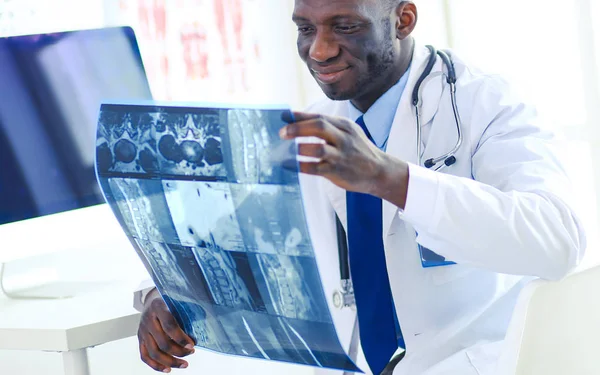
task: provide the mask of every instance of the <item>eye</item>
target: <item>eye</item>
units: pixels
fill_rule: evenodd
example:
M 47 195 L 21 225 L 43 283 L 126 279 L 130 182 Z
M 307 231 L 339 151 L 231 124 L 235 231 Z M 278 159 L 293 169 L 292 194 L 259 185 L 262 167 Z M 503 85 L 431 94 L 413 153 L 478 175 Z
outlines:
M 344 33 L 352 33 L 357 31 L 361 28 L 357 25 L 338 25 L 335 27 L 336 31 L 338 31 Z
M 298 33 L 302 35 L 306 35 L 313 31 L 312 27 L 308 26 L 298 26 Z

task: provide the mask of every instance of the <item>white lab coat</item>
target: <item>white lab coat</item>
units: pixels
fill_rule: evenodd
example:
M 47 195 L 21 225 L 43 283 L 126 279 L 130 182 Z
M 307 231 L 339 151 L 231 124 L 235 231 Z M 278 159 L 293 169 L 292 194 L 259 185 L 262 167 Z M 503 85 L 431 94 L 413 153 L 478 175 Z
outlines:
M 403 212 L 389 202 L 383 202 L 383 233 L 388 271 L 397 313 L 407 347 L 407 355 L 394 370 L 394 375 L 493 374 L 496 361 L 502 349 L 502 341 L 518 295 L 523 285 L 534 277 L 559 280 L 581 261 L 585 247 L 584 232 L 570 205 L 572 194 L 570 183 L 552 150 L 551 135 L 538 127 L 535 111 L 513 95 L 505 82 L 498 77 L 484 74 L 468 66 L 458 56 L 452 55 L 457 74 L 457 103 L 463 125 L 463 144 L 456 156 L 457 162 L 440 173 L 417 166 L 415 110 L 410 101 L 413 88 L 430 55 L 424 46 L 416 46 L 407 86 L 399 103 L 387 146 L 387 153 L 410 163 L 410 179 L 407 203 Z M 422 140 L 423 160 L 442 155 L 454 147 L 457 136 L 448 87 L 440 73 L 443 65 L 439 57 L 430 78 L 422 86 Z M 326 199 L 306 199 L 309 217 L 331 217 L 333 210 L 346 222 L 345 192 L 325 179 L 304 177 L 303 182 L 304 193 L 313 197 L 324 195 Z M 417 243 L 459 264 L 432 268 L 422 268 Z M 308 112 L 347 117 L 348 103 L 325 100 L 309 108 Z M 342 342 L 348 345 L 351 322 L 348 311 L 333 312 Z M 313 234 L 319 236 L 333 227 L 321 224 L 319 229 L 312 225 Z M 329 254 L 329 261 L 335 261 L 336 254 Z M 336 272 L 328 282 L 335 283 Z
M 428 49 L 417 45 L 406 89 L 400 101 L 388 141 L 387 153 L 410 163 L 410 181 L 407 202 L 404 213 L 388 202 L 383 203 L 383 233 L 389 277 L 398 316 L 407 347 L 407 355 L 395 369 L 394 375 L 492 374 L 516 299 L 523 285 L 533 277 L 559 279 L 575 267 L 582 258 L 585 247 L 584 232 L 569 203 L 572 193 L 569 181 L 551 149 L 551 136 L 538 127 L 534 110 L 521 102 L 509 92 L 508 86 L 500 78 L 477 72 L 453 54 L 457 77 L 457 103 L 463 125 L 464 142 L 456 155 L 457 162 L 442 172 L 434 172 L 417 166 L 415 110 L 411 103 L 412 90 L 427 61 Z M 334 211 L 346 222 L 345 192 L 328 181 L 318 177 L 302 175 L 301 180 L 311 236 L 318 239 L 318 263 L 323 276 L 326 296 L 339 286 L 338 254 L 335 240 Z M 440 74 L 443 66 L 439 58 L 430 77 L 424 82 L 422 90 L 422 137 L 424 160 L 444 154 L 454 147 L 457 137 L 448 88 Z M 355 313 L 350 309 L 336 310 L 328 299 L 342 344 L 349 349 Z M 458 264 L 442 267 L 422 268 L 417 242 Z M 348 103 L 325 100 L 309 108 L 308 112 L 347 117 Z M 141 309 L 140 298 L 143 293 L 136 294 L 136 307 Z M 319 370 L 324 374 L 341 374 L 330 370 Z M 364 360 L 358 363 L 368 373 Z

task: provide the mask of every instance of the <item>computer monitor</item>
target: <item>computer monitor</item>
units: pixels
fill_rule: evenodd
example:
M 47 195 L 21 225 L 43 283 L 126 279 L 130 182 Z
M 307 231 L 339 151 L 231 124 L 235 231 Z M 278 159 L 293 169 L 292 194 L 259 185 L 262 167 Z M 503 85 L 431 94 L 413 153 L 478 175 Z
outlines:
M 110 209 L 105 203 L 97 182 L 94 169 L 96 126 L 101 102 L 105 100 L 151 100 L 152 96 L 134 32 L 127 26 L 8 37 L 0 38 L 0 263 L 35 255 L 84 247 L 99 248 L 129 243 Z

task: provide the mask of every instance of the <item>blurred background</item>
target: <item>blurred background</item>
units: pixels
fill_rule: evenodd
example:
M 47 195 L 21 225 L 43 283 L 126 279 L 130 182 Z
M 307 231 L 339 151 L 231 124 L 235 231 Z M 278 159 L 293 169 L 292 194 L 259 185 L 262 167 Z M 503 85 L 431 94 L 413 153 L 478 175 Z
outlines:
M 131 25 L 136 33 L 154 98 L 162 100 L 290 104 L 294 109 L 301 109 L 322 95 L 297 56 L 295 45 L 296 30 L 291 20 L 294 0 L 0 0 L 0 36 L 122 25 Z M 575 185 L 580 215 L 587 228 L 589 246 L 582 269 L 600 263 L 597 239 L 600 202 L 600 0 L 514 0 L 492 1 L 470 0 L 418 0 L 419 20 L 415 35 L 419 43 L 432 44 L 438 48 L 450 48 L 485 71 L 501 74 L 508 79 L 526 100 L 536 104 L 545 125 L 557 133 L 560 153 Z M 46 264 L 55 262 L 57 266 L 82 278 L 106 277 L 106 272 L 118 276 L 139 267 L 134 254 L 113 254 L 108 253 L 47 257 L 39 262 Z M 153 373 L 138 361 L 136 340 L 132 338 L 93 349 L 89 356 L 95 374 L 142 374 Z M 60 373 L 60 358 L 52 353 L 17 353 L 0 351 L 0 374 L 41 374 Z M 249 373 L 260 372 L 262 362 L 234 362 L 229 369 L 216 368 L 203 373 L 235 373 L 243 368 Z M 194 357 L 192 363 L 203 362 L 210 353 Z M 107 264 L 108 255 L 115 257 Z

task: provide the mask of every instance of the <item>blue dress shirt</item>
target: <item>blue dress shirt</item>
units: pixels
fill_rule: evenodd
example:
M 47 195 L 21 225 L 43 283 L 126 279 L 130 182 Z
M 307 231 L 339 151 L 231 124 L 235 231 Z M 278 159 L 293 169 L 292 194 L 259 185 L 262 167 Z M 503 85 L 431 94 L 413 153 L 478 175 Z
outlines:
M 410 66 L 399 81 L 385 93 L 364 113 L 359 110 L 350 102 L 348 102 L 349 111 L 348 116 L 351 120 L 356 121 L 359 117 L 363 116 L 364 122 L 375 143 L 380 149 L 385 150 L 390 132 L 400 99 L 406 87 L 410 70 Z

